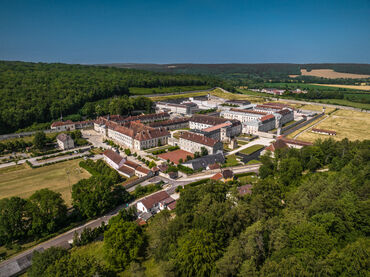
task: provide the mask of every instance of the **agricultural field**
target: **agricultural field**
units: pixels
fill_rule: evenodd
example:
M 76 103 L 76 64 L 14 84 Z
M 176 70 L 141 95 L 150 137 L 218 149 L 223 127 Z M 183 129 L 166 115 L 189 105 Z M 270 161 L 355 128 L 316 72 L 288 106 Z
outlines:
M 350 89 L 357 90 L 361 90 L 370 91 L 370 85 L 361 86 L 357 85 L 348 85 L 326 84 L 313 84 L 313 85 L 329 87 L 340 88 Z
M 368 126 L 370 126 L 370 113 L 352 111 L 348 110 L 339 110 L 329 115 L 327 119 L 323 120 L 313 128 L 332 130 L 337 132 L 337 136 L 329 136 L 336 140 L 341 140 L 347 138 L 350 140 L 361 140 L 370 139 L 370 132 Z M 312 132 L 310 126 L 306 131 L 301 133 L 296 139 L 313 142 L 318 138 L 325 139 L 329 137 L 328 135 L 317 134 Z M 293 133 L 288 136 L 290 138 L 294 137 L 297 133 Z
M 322 112 L 323 108 L 323 106 L 319 105 L 311 105 L 307 104 L 309 105 L 304 105 L 300 107 L 300 109 L 305 110 L 309 110 Z M 331 107 L 326 107 L 325 110 L 325 114 L 327 114 L 334 111 L 336 109 Z
M 32 195 L 37 190 L 45 188 L 61 193 L 68 206 L 71 206 L 71 199 L 70 186 L 78 182 L 79 180 L 90 177 L 90 173 L 78 166 L 79 162 L 83 159 L 77 159 L 33 169 L 25 164 L 0 169 L 0 198 L 5 198 L 15 196 L 26 198 Z
M 337 72 L 332 69 L 314 69 L 310 71 L 308 71 L 305 69 L 301 69 L 301 75 L 304 76 L 310 76 L 326 78 L 331 79 L 344 78 L 353 79 L 370 78 L 370 75 L 359 74 L 345 73 Z

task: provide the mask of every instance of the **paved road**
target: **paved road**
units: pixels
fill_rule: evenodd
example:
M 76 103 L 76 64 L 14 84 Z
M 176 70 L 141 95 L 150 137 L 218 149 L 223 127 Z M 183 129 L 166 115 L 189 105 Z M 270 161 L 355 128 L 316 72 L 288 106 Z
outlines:
M 81 226 L 75 228 L 60 235 L 23 252 L 20 254 L 0 263 L 0 277 L 6 277 L 11 276 L 20 272 L 22 268 L 18 265 L 23 262 L 23 269 L 27 268 L 30 264 L 32 253 L 36 250 L 42 251 L 53 246 L 61 245 L 73 239 L 74 232 L 81 233 L 84 228 L 95 228 L 101 225 L 102 222 L 107 223 L 111 217 L 117 215 L 120 209 L 124 208 L 124 206 L 120 206 L 113 211 L 97 219 L 91 221 Z M 206 171 L 204 174 L 200 174 L 197 176 L 192 176 L 187 178 L 176 180 L 169 179 L 164 177 L 160 176 L 155 177 L 163 180 L 167 182 L 172 186 L 166 189 L 169 194 L 174 194 L 177 187 L 186 185 L 197 180 L 203 179 L 211 177 L 215 173 L 209 174 Z M 234 173 L 253 172 L 258 172 L 259 166 L 261 165 L 250 165 L 237 167 L 232 168 Z M 129 206 L 135 205 L 141 199 L 139 199 L 129 204 Z

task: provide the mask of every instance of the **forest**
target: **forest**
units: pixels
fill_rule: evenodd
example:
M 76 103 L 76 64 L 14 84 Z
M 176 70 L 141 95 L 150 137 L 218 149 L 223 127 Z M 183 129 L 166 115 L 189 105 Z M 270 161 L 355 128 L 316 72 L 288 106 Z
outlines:
M 276 78 L 275 82 L 283 78 L 288 79 L 288 75 L 300 74 L 300 69 L 306 69 L 309 71 L 313 69 L 332 69 L 335 71 L 345 73 L 366 74 L 366 75 L 370 74 L 370 64 L 342 64 L 338 63 L 334 64 L 300 64 L 278 63 L 260 63 L 258 64 L 170 64 L 110 64 L 110 66 L 124 68 L 147 70 L 158 72 L 166 72 L 194 74 L 215 75 L 224 79 L 235 81 L 239 80 L 258 79 L 266 80 L 266 78 Z M 307 76 L 309 78 L 317 80 L 323 78 L 315 78 Z M 299 78 L 306 78 L 305 76 Z
M 237 179 L 226 183 L 210 181 L 200 182 L 185 186 L 182 190 L 174 212 L 163 211 L 152 218 L 147 225 L 139 226 L 132 210 L 122 210 L 118 216 L 113 217 L 104 229 L 104 240 L 93 246 L 101 249 L 93 255 L 79 251 L 79 246 L 74 246 L 70 252 L 55 247 L 35 256 L 29 276 L 147 276 L 329 276 L 370 276 L 369 206 L 370 141 L 351 142 L 346 139 L 336 142 L 329 138 L 304 148 L 278 150 L 273 158 L 268 154 L 261 157 L 262 165 L 258 178 L 250 178 L 248 182 L 253 185 L 251 194 L 241 196 L 236 189 L 244 183 Z
M 185 74 L 177 74 L 159 73 L 129 69 L 123 69 L 108 67 L 78 65 L 37 63 L 0 61 L 0 134 L 9 133 L 29 126 L 35 123 L 42 123 L 51 121 L 66 115 L 77 114 L 86 102 L 93 102 L 118 96 L 130 96 L 129 87 L 135 87 L 150 88 L 180 86 L 215 86 L 223 83 L 218 79 L 207 76 L 200 76 Z M 140 110 L 146 109 L 138 106 L 133 108 Z

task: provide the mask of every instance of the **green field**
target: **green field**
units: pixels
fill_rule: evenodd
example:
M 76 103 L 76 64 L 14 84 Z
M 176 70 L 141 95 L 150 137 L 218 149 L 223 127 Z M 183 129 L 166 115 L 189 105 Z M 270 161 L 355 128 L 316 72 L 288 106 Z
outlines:
M 225 167 L 229 167 L 236 166 L 241 164 L 237 159 L 235 154 L 227 156 L 226 157 L 226 163 L 222 166 Z
M 237 153 L 246 154 L 244 155 L 249 155 L 265 147 L 265 146 L 257 144 L 255 145 L 254 145 L 242 150 L 239 152 Z
M 172 87 L 159 87 L 149 88 L 135 87 L 131 87 L 129 88 L 130 94 L 137 95 L 161 94 L 166 93 L 183 92 L 190 91 L 194 91 L 210 89 L 212 87 L 208 86 L 176 86 Z
M 61 193 L 63 198 L 69 207 L 71 204 L 71 199 L 70 186 L 85 178 L 89 178 L 90 174 L 78 165 L 82 159 L 76 159 L 34 169 L 31 169 L 28 165 L 24 164 L 0 169 L 0 198 L 5 198 L 15 196 L 26 198 L 32 195 L 37 190 L 45 188 Z M 69 173 L 69 179 L 68 176 L 68 171 Z

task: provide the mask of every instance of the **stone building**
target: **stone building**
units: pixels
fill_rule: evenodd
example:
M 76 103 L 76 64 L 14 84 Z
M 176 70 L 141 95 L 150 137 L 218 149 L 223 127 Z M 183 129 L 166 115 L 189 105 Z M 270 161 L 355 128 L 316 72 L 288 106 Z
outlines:
M 208 154 L 214 154 L 218 152 L 216 151 L 223 151 L 223 146 L 222 142 L 217 141 L 211 138 L 206 137 L 198 134 L 188 132 L 184 132 L 180 137 L 179 141 L 179 145 L 181 149 L 192 153 L 198 152 L 201 153 L 202 146 L 208 150 Z
M 72 138 L 68 135 L 64 133 L 61 133 L 56 137 L 57 143 L 60 149 L 65 150 L 74 148 L 74 142 Z
M 198 106 L 194 103 L 190 102 L 186 102 L 181 104 L 165 102 L 157 102 L 156 104 L 156 108 L 157 110 L 166 111 L 178 114 L 186 115 L 190 115 L 195 113 L 195 112 L 199 110 Z

